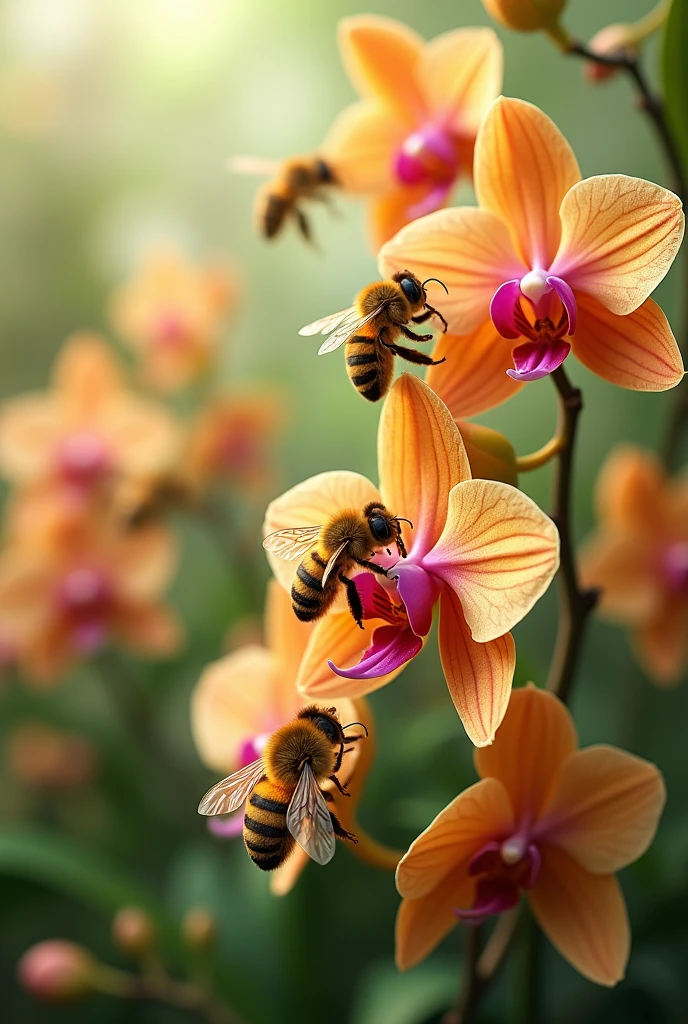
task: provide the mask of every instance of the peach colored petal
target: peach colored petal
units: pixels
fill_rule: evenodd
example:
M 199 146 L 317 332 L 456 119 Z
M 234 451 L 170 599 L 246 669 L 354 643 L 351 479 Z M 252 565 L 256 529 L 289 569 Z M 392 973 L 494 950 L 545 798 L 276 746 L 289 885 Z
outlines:
M 352 83 L 362 96 L 372 96 L 382 101 L 410 126 L 422 121 L 426 112 L 423 96 L 414 76 L 414 71 L 420 59 L 424 44 L 422 38 L 401 22 L 389 18 L 373 15 L 360 15 L 340 20 L 338 31 L 339 45 L 343 63 Z
M 127 600 L 138 601 L 157 597 L 170 583 L 177 566 L 178 556 L 178 546 L 175 536 L 168 530 L 154 524 L 113 538 L 109 548 L 109 556 L 112 571 L 115 575 L 118 593 Z
M 416 70 L 416 78 L 426 98 L 426 107 L 432 111 L 434 120 L 438 120 L 458 135 L 475 135 L 487 108 L 500 93 L 503 73 L 503 47 L 491 28 L 464 28 L 448 32 L 437 37 L 425 46 Z
M 501 97 L 493 103 L 481 126 L 476 143 L 474 169 L 475 190 L 480 206 L 496 215 L 510 229 L 512 241 L 519 256 L 529 268 L 548 269 L 557 251 L 561 237 L 560 206 L 569 189 L 580 180 L 580 171 L 572 149 L 553 121 L 534 105 L 518 99 Z
M 633 646 L 639 661 L 647 673 L 657 684 L 669 686 L 678 683 L 684 674 L 688 665 L 688 602 L 683 596 L 669 595 L 666 600 L 659 614 L 644 626 L 636 630 L 633 636 Z
M 565 279 L 574 290 L 588 293 L 613 313 L 626 316 L 641 305 L 667 273 L 679 249 L 684 231 L 684 217 L 681 202 L 672 192 L 645 180 L 621 175 L 599 175 L 575 184 L 561 204 L 562 236 L 560 247 L 550 273 Z
M 368 479 L 359 474 L 347 471 L 331 471 L 316 475 L 297 485 L 270 503 L 266 511 L 263 529 L 263 536 L 282 529 L 306 526 L 322 525 L 331 517 L 343 509 L 352 508 L 362 510 L 368 502 L 380 499 L 379 492 Z M 289 592 L 299 561 L 287 561 L 267 553 L 268 561 L 277 580 Z M 342 598 L 338 607 L 345 607 L 345 602 Z
M 76 413 L 86 414 L 98 410 L 102 402 L 110 399 L 123 385 L 121 374 L 111 351 L 107 344 L 99 335 L 89 332 L 80 332 L 71 336 L 64 345 L 55 364 L 54 373 L 55 386 L 63 399 L 71 405 Z
M 247 645 L 207 666 L 191 694 L 191 728 L 194 741 L 199 756 L 206 766 L 220 773 L 228 774 L 239 767 L 239 756 L 242 743 L 255 736 L 270 731 L 283 722 L 272 722 L 270 718 L 275 694 L 279 687 L 279 666 L 274 653 L 258 645 Z
M 510 795 L 516 820 L 538 820 L 555 787 L 562 764 L 577 749 L 577 739 L 572 717 L 564 705 L 554 695 L 530 685 L 513 691 L 507 712 L 493 745 L 474 751 L 475 768 L 482 777 L 493 777 L 501 781 Z
M 476 747 L 490 745 L 508 707 L 516 661 L 515 646 L 510 633 L 484 644 L 476 643 L 471 637 L 459 599 L 449 588 L 444 588 L 440 598 L 439 649 L 445 678 L 454 704 L 469 737 Z
M 484 412 L 500 404 L 518 392 L 525 385 L 507 376 L 506 369 L 513 368 L 512 345 L 498 334 L 491 320 L 487 318 L 473 333 L 462 336 L 447 334 L 442 335 L 433 351 L 433 359 L 446 361 L 437 366 L 429 367 L 425 380 L 447 406 L 455 419 L 461 419 Z
M 296 685 L 299 692 L 312 699 L 325 700 L 332 698 L 354 698 L 363 696 L 384 686 L 398 676 L 405 665 L 386 675 L 369 679 L 349 679 L 332 672 L 327 663 L 328 659 L 341 668 L 347 668 L 357 663 L 363 653 L 371 644 L 373 631 L 384 623 L 380 620 L 365 620 L 361 630 L 356 624 L 348 610 L 329 614 L 317 623 L 312 633 L 296 678 Z
M 384 404 L 378 427 L 378 458 L 381 496 L 393 514 L 411 519 L 413 530 L 403 523 L 404 538 L 410 553 L 428 551 L 436 542 L 444 528 L 449 494 L 454 485 L 471 479 L 470 466 L 461 435 L 449 411 L 432 390 L 415 376 L 404 372 L 394 383 Z
M 139 476 L 155 475 L 173 468 L 181 452 L 182 436 L 180 427 L 173 416 L 163 407 L 132 395 L 128 395 L 120 400 L 111 403 L 103 410 L 98 418 L 100 427 L 109 437 L 119 467 L 126 475 Z
M 185 639 L 184 629 L 177 615 L 169 608 L 163 605 L 142 605 L 125 606 L 113 616 L 112 626 L 114 634 L 122 642 L 144 657 L 165 658 L 170 657 L 180 649 Z
M 630 950 L 630 931 L 625 903 L 619 886 L 613 875 L 592 875 L 561 849 L 544 844 L 540 849 L 542 860 L 540 874 L 529 895 L 531 906 L 540 926 L 560 953 L 585 977 L 599 984 L 613 986 L 623 977 Z
M 6 401 L 0 413 L 0 469 L 4 475 L 21 484 L 31 483 L 47 476 L 53 468 L 55 451 L 60 435 L 65 426 L 64 417 L 57 402 L 51 398 L 38 395 L 28 395 Z
M 319 152 L 332 169 L 339 185 L 344 191 L 354 194 L 369 195 L 388 191 L 393 181 L 393 159 L 408 133 L 408 125 L 383 104 L 374 100 L 365 100 L 345 108 L 334 122 Z
M 578 294 L 578 323 L 572 342 L 573 351 L 579 360 L 593 372 L 604 379 L 619 386 L 639 391 L 663 391 L 674 387 L 682 380 L 684 370 L 681 354 L 665 314 L 652 299 L 647 299 L 634 311 L 622 316 L 613 313 L 591 296 Z
M 283 864 L 270 874 L 270 890 L 273 895 L 279 897 L 287 895 L 295 886 L 301 874 L 310 862 L 310 856 L 300 847 L 296 844 L 293 852 Z
M 283 707 L 285 719 L 291 714 L 294 701 L 295 682 L 299 668 L 313 630 L 313 624 L 302 622 L 295 617 L 289 595 L 273 578 L 268 582 L 265 610 L 265 634 L 267 647 L 275 656 L 283 682 L 280 688 L 283 692 L 278 703 Z M 273 695 L 273 704 L 277 695 Z
M 666 799 L 666 791 L 662 775 L 654 764 L 611 746 L 599 745 L 574 752 L 562 765 L 557 787 L 538 827 L 538 833 L 576 859 L 581 866 L 594 874 L 607 874 L 616 872 L 639 858 L 649 846 L 655 834 Z
M 469 207 L 458 207 L 432 213 L 409 224 L 384 246 L 379 255 L 379 269 L 387 278 L 397 271 L 410 270 L 422 279 L 436 277 L 443 281 L 449 292 L 439 305 L 452 333 L 460 335 L 472 333 L 489 319 L 490 302 L 495 292 L 505 281 L 525 275 L 527 268 L 516 255 L 506 225 L 496 216 L 488 211 Z
M 411 209 L 427 195 L 426 186 L 394 186 L 384 194 L 373 198 L 369 206 L 368 234 L 372 251 L 376 252 L 392 238 L 413 219 Z
M 452 929 L 459 923 L 454 908 L 472 905 L 476 882 L 462 868 L 445 880 L 439 886 L 422 898 L 403 900 L 398 911 L 395 930 L 395 960 L 398 970 L 404 971 L 416 965 L 432 952 Z
M 19 547 L 6 547 L 0 554 L 0 619 L 3 635 L 9 633 L 14 641 L 23 644 L 33 639 L 45 626 L 51 615 L 51 596 L 55 581 L 48 564 L 38 553 Z
M 439 576 L 452 587 L 462 603 L 464 614 L 474 640 L 484 643 L 504 634 L 523 618 L 549 586 L 559 563 L 559 535 L 554 524 L 529 497 L 511 486 L 493 481 L 469 480 L 454 487 L 450 494 L 446 523 L 442 536 L 423 562 L 425 568 Z
M 627 532 L 623 534 L 609 528 L 587 539 L 581 548 L 579 558 L 580 577 L 582 586 L 600 588 L 601 594 L 596 612 L 611 621 L 626 624 L 642 623 L 655 614 L 661 605 L 663 590 L 657 567 L 653 545 L 642 544 L 639 537 Z
M 442 811 L 411 845 L 399 864 L 396 873 L 397 890 L 403 898 L 416 899 L 425 896 L 438 886 L 449 874 L 461 866 L 466 870 L 471 859 L 486 842 L 508 836 L 515 825 L 510 801 L 504 786 L 495 779 L 483 779 L 463 791 Z
M 607 458 L 598 477 L 595 490 L 595 505 L 600 520 L 615 530 L 638 532 L 650 536 L 659 532 L 665 482 L 665 473 L 655 454 L 629 445 L 621 445 L 614 449 Z

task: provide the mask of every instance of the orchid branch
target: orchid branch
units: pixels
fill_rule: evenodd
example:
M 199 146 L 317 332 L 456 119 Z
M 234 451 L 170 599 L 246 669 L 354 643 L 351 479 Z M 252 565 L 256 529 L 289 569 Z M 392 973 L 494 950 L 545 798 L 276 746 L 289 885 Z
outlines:
M 242 1019 L 225 1004 L 203 988 L 193 983 L 172 978 L 165 972 L 139 975 L 98 963 L 92 979 L 93 987 L 98 991 L 118 998 L 147 1001 L 156 1001 L 166 1005 L 194 1013 L 209 1024 L 243 1024 Z

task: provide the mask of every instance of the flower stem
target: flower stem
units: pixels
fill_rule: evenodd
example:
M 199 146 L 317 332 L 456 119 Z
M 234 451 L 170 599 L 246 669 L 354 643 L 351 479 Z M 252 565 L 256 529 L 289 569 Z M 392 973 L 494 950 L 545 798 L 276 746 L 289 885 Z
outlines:
M 571 499 L 574 449 L 579 415 L 582 409 L 581 390 L 572 386 L 564 369 L 561 365 L 551 375 L 559 396 L 559 432 L 565 442 L 558 456 L 554 485 L 554 506 L 552 516 L 559 531 L 561 547 L 560 566 L 558 577 L 560 600 L 559 625 L 547 688 L 567 703 L 578 664 L 587 618 L 597 602 L 598 591 L 581 589 L 578 578 L 573 539 Z
M 527 455 L 516 458 L 516 469 L 518 473 L 527 473 L 543 467 L 559 454 L 565 443 L 565 439 L 557 433 L 554 437 L 538 450 Z
M 138 975 L 105 965 L 99 964 L 94 972 L 92 983 L 95 990 L 119 998 L 137 1000 L 152 1000 L 193 1013 L 210 1024 L 243 1024 L 242 1019 L 232 1010 L 208 991 L 192 983 L 175 979 L 164 973 Z
M 466 976 L 467 980 L 455 1006 L 445 1014 L 441 1024 L 474 1024 L 479 1001 L 484 993 L 494 980 L 510 948 L 516 934 L 521 908 L 516 907 L 500 916 L 489 938 L 481 951 L 482 928 L 473 926 L 470 931 L 467 955 Z

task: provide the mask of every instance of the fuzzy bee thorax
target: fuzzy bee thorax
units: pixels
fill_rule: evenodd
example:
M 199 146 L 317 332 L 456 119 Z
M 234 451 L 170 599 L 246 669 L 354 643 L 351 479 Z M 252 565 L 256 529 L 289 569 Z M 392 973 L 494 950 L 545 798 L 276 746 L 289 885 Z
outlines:
M 304 761 L 308 761 L 317 780 L 324 781 L 334 772 L 338 747 L 311 722 L 301 719 L 288 724 L 275 732 L 269 739 L 263 754 L 269 778 L 282 784 L 294 786 L 298 783 Z

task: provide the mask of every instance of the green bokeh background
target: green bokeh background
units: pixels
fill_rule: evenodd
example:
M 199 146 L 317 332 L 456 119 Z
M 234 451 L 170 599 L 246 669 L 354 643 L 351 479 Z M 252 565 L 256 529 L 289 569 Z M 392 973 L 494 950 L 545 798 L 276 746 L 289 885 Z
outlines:
M 229 154 L 285 155 L 313 150 L 338 111 L 354 98 L 335 46 L 337 19 L 363 9 L 339 0 L 5 0 L 0 9 L 0 324 L 0 392 L 5 396 L 47 383 L 49 362 L 69 331 L 86 326 L 107 331 L 106 298 L 149 243 L 173 240 L 198 259 L 215 253 L 235 259 L 246 281 L 245 302 L 222 359 L 226 382 L 268 382 L 281 388 L 292 412 L 279 446 L 277 492 L 319 471 L 347 467 L 376 478 L 376 429 L 379 412 L 354 396 L 337 357 L 315 360 L 313 346 L 295 336 L 300 325 L 344 305 L 377 271 L 365 246 L 362 206 L 340 199 L 338 219 L 320 210 L 313 215 L 322 253 L 307 250 L 292 232 L 268 247 L 252 231 L 250 207 L 256 183 L 229 176 L 223 167 Z M 257 543 L 253 576 L 223 568 L 212 541 L 198 524 L 179 520 L 185 554 L 173 597 L 190 630 L 189 650 L 173 665 L 133 668 L 140 691 L 155 704 L 155 729 L 188 779 L 188 794 L 173 791 L 162 767 L 137 747 L 101 681 L 87 667 L 49 696 L 33 696 L 10 684 L 0 695 L 2 730 L 30 715 L 83 731 L 99 745 L 104 765 L 97 788 L 35 807 L 3 771 L 0 801 L 0 943 L 4 1021 L 182 1021 L 177 1011 L 99 999 L 64 1011 L 36 1006 L 13 985 L 14 962 L 30 943 L 59 934 L 85 943 L 104 958 L 121 963 L 108 938 L 109 916 L 124 899 L 149 899 L 165 919 L 171 958 L 179 957 L 175 925 L 184 909 L 199 902 L 211 906 L 220 918 L 219 975 L 222 986 L 251 1023 L 417 1024 L 439 1018 L 459 986 L 462 936 L 458 930 L 428 961 L 403 977 L 393 967 L 393 923 L 398 900 L 391 877 L 374 872 L 341 850 L 326 872 L 311 865 L 289 897 L 276 901 L 239 844 L 209 839 L 194 804 L 211 778 L 198 763 L 189 734 L 188 695 L 203 665 L 218 656 L 227 626 L 244 613 L 257 613 L 267 570 Z M 593 622 L 572 703 L 582 743 L 613 742 L 658 763 L 667 777 L 669 800 L 656 842 L 646 857 L 621 874 L 633 924 L 634 946 L 626 980 L 611 992 L 584 981 L 543 940 L 537 944 L 538 1019 L 553 1024 L 665 1024 L 688 1020 L 688 860 L 687 689 L 656 690 L 635 667 L 622 633 Z M 396 683 L 371 697 L 380 732 L 379 755 L 364 799 L 361 820 L 377 838 L 405 847 L 459 790 L 474 781 L 470 747 L 447 695 L 433 643 Z M 565 60 L 544 38 L 499 31 L 506 50 L 505 93 L 535 102 L 551 115 L 574 146 L 584 175 L 617 171 L 668 183 L 653 134 L 626 80 L 595 88 L 583 84 L 579 63 Z M 575 523 L 579 538 L 591 527 L 594 477 L 610 448 L 623 441 L 656 447 L 667 419 L 670 395 L 635 395 L 597 380 L 572 359 L 566 367 L 585 395 L 576 466 Z M 505 433 L 521 454 L 540 446 L 552 433 L 556 409 L 551 384 L 545 379 L 480 419 Z M 428 38 L 453 27 L 489 23 L 480 0 L 398 1 L 362 8 L 401 18 Z M 544 680 L 557 618 L 552 592 L 517 629 L 518 683 Z M 534 1022 L 523 942 L 483 1005 L 482 1022 Z M 646 14 L 649 0 L 572 0 L 565 22 L 582 39 L 609 23 Z M 60 102 L 41 129 L 30 130 L 16 97 L 17 78 L 39 74 L 57 83 Z M 683 316 L 680 260 L 655 294 L 678 331 Z M 521 480 L 524 489 L 547 509 L 551 473 L 545 469 Z M 651 44 L 646 56 L 654 74 L 657 54 Z

